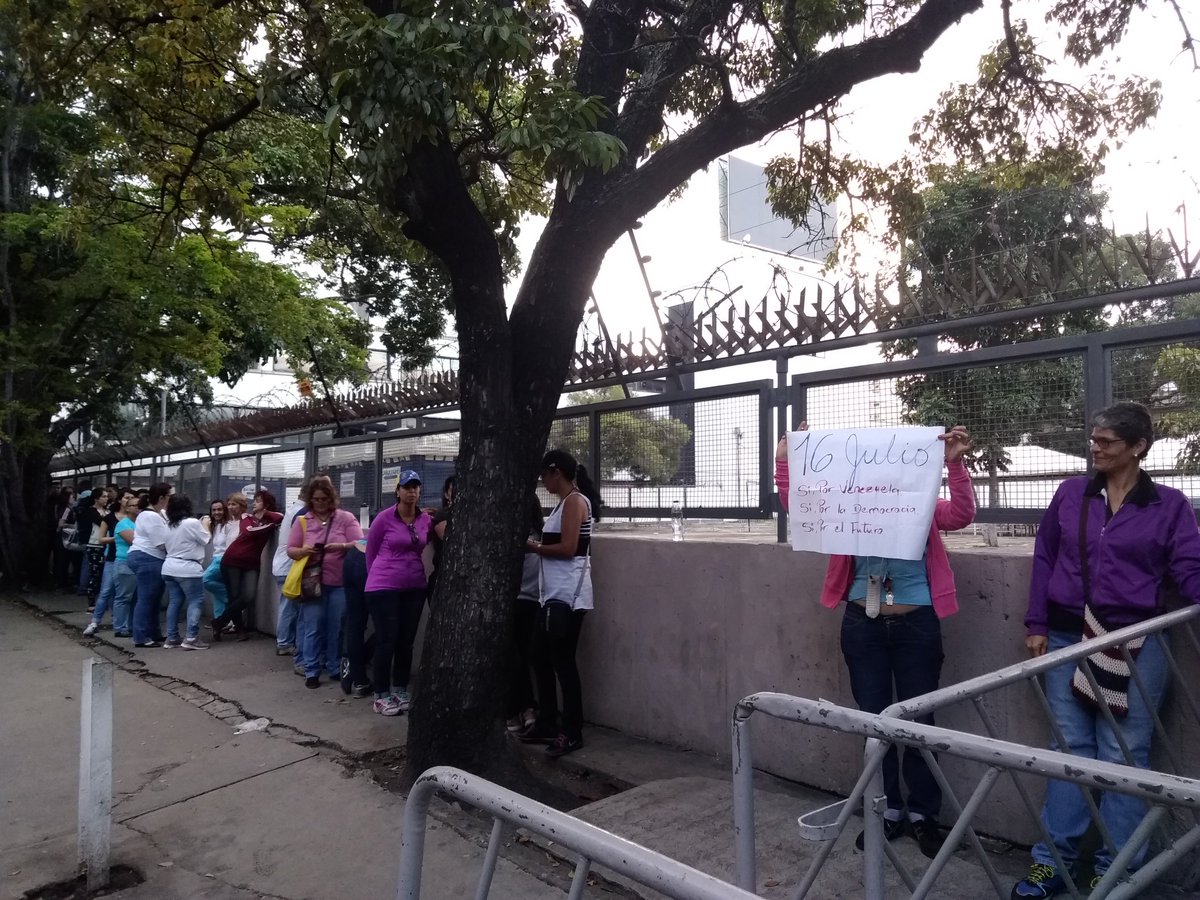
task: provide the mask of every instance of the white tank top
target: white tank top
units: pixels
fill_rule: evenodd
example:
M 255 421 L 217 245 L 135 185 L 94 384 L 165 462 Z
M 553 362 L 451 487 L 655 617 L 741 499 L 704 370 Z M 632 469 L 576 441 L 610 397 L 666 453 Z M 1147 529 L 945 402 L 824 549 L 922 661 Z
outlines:
M 574 610 L 593 610 L 593 597 L 590 573 L 590 543 L 593 526 L 590 503 L 582 493 L 575 491 L 584 500 L 587 511 L 584 519 L 580 525 L 579 539 L 574 557 L 568 559 L 541 557 L 541 603 L 552 599 L 569 602 Z M 562 515 L 566 497 L 554 509 L 546 520 L 543 529 L 542 543 L 550 545 L 560 543 L 562 535 Z

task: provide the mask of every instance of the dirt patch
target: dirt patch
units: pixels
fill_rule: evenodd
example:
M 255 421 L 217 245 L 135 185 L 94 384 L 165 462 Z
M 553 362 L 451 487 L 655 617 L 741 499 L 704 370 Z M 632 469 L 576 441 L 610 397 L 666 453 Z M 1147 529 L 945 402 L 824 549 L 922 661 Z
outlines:
M 85 900 L 89 898 L 105 896 L 143 884 L 144 878 L 140 872 L 132 867 L 124 865 L 115 865 L 109 869 L 110 876 L 108 886 L 93 893 L 88 892 L 86 884 L 86 875 L 82 875 L 29 890 L 22 895 L 23 900 Z

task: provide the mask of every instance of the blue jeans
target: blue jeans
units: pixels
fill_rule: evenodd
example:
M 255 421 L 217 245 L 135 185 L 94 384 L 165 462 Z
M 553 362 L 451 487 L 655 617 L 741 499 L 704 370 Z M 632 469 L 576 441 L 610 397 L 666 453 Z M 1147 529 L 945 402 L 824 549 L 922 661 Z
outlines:
M 1044 677 L 1047 698 L 1067 744 L 1066 748 L 1053 746 L 1079 756 L 1127 765 L 1114 734 L 1103 715 L 1077 700 L 1071 690 L 1071 681 L 1078 663 L 1068 663 L 1047 672 Z M 1150 694 L 1149 707 L 1132 679 L 1128 690 L 1129 715 L 1115 720 L 1138 768 L 1149 768 L 1150 748 L 1153 731 L 1152 713 L 1161 705 L 1169 679 L 1169 669 L 1158 638 L 1149 637 L 1136 658 L 1136 666 Z M 1081 791 L 1086 789 L 1072 783 L 1051 780 L 1047 782 L 1042 822 L 1066 864 L 1072 867 L 1077 859 L 1080 840 L 1091 825 L 1091 816 Z M 1095 856 L 1095 871 L 1099 874 L 1107 871 L 1116 853 L 1127 841 L 1148 810 L 1142 799 L 1113 792 L 1103 792 L 1099 804 L 1100 814 L 1116 847 L 1103 847 Z M 1048 635 L 1049 652 L 1080 642 L 1081 634 L 1051 630 Z M 1054 859 L 1045 843 L 1040 841 L 1032 850 L 1034 862 L 1055 866 Z M 1137 869 L 1144 862 L 1148 846 L 1144 844 L 1134 856 L 1130 868 Z
M 117 634 L 129 634 L 131 630 L 131 615 L 136 588 L 136 578 L 126 560 L 118 559 L 112 565 L 114 573 L 115 596 L 113 601 L 112 612 L 113 631 Z
M 334 678 L 340 677 L 340 638 L 342 617 L 345 610 L 345 592 L 342 586 L 323 585 L 321 599 L 299 602 L 297 632 L 299 640 L 298 664 L 302 666 L 307 677 L 317 677 L 323 667 Z
M 222 556 L 215 556 L 204 573 L 202 580 L 203 587 L 213 597 L 213 619 L 221 618 L 225 613 L 227 601 L 227 592 L 221 569 L 221 562 Z
M 297 646 L 297 626 L 300 604 L 282 595 L 282 588 L 287 576 L 274 576 L 279 590 L 279 601 L 276 631 L 277 646 L 283 648 Z
M 167 575 L 162 577 L 165 583 L 169 599 L 167 614 L 168 640 L 179 641 L 179 616 L 180 608 L 186 601 L 186 636 L 189 640 L 197 638 L 199 633 L 199 625 L 203 607 L 204 595 L 202 576 L 187 577 L 181 576 Z
M 92 623 L 98 626 L 102 623 L 104 615 L 112 604 L 116 594 L 116 584 L 115 575 L 116 561 L 110 561 L 105 563 L 102 575 L 100 590 L 92 616 Z M 114 631 L 121 630 L 116 627 L 115 615 L 116 611 L 114 606 Z
M 163 639 L 160 620 L 161 610 L 161 601 L 164 585 L 161 571 L 164 561 L 141 551 L 130 550 L 126 562 L 136 578 L 137 594 L 134 610 L 132 635 L 135 645 Z
M 841 628 L 841 648 L 849 670 L 852 691 L 856 702 L 864 712 L 878 713 L 894 702 L 910 699 L 937 689 L 944 656 L 939 619 L 931 607 L 922 607 L 906 614 L 868 618 L 861 604 L 847 602 Z M 888 809 L 937 818 L 941 804 L 941 790 L 924 759 L 916 749 L 906 748 L 903 753 L 902 774 L 909 793 L 906 805 L 901 790 L 901 768 L 898 749 L 893 745 L 884 757 L 882 770 Z M 933 715 L 915 719 L 924 724 L 933 724 Z

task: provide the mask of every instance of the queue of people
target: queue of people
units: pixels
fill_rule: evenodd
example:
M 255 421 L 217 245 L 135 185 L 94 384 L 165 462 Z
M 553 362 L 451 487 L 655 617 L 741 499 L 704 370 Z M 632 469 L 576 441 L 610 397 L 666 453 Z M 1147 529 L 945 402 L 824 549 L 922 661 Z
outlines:
M 273 531 L 285 526 L 271 571 L 281 592 L 276 653 L 295 654 L 295 671 L 314 689 L 324 673 L 357 697 L 373 697 L 373 712 L 390 718 L 409 708 L 413 645 L 431 586 L 424 560 L 426 547 L 443 542 L 457 486 L 451 478 L 443 487 L 441 509 L 423 508 L 421 476 L 407 469 L 396 480 L 393 504 L 376 515 L 365 535 L 357 518 L 340 508 L 338 493 L 327 475 L 310 478 L 296 504 L 281 516 L 269 492 L 257 492 L 251 513 L 233 497 L 212 505 L 203 522 L 191 518 L 191 503 L 161 483 L 142 495 L 89 490 L 82 513 L 59 517 L 62 527 L 75 526 L 75 543 L 97 548 L 77 577 L 89 592 L 93 568 L 99 569 L 91 635 L 111 607 L 115 634 L 132 633 L 135 645 L 204 649 L 198 630 L 206 554 L 212 554 L 230 601 L 213 621 L 213 637 L 248 629 L 240 617 L 256 586 L 258 560 Z M 1037 657 L 1160 614 L 1163 586 L 1169 579 L 1189 601 L 1200 604 L 1200 534 L 1192 505 L 1182 492 L 1154 482 L 1139 466 L 1155 440 L 1150 414 L 1138 404 L 1120 402 L 1094 416 L 1090 440 L 1094 475 L 1067 479 L 1056 492 L 1039 525 L 1027 614 L 1027 652 Z M 545 744 L 548 756 L 560 756 L 582 747 L 582 685 L 575 657 L 585 618 L 593 606 L 589 551 L 599 497 L 584 468 L 566 452 L 552 449 L 542 460 L 541 484 L 558 500 L 546 519 L 536 496 L 530 496 L 524 573 L 514 606 L 506 725 L 522 742 Z M 841 610 L 840 644 L 855 702 L 870 713 L 937 689 L 944 658 L 940 621 L 958 610 L 955 582 L 941 534 L 972 523 L 976 501 L 964 460 L 973 445 L 964 427 L 953 427 L 941 436 L 950 499 L 938 500 L 921 560 L 831 555 L 819 599 L 823 606 Z M 1160 642 L 1152 639 L 1127 644 L 1131 667 L 1118 652 L 1091 657 L 1099 696 L 1081 666 L 1067 663 L 1046 673 L 1046 694 L 1064 742 L 1054 749 L 1123 764 L 1127 747 L 1136 766 L 1149 767 L 1154 715 L 1167 689 L 1169 672 Z M 1041 818 L 1051 840 L 1035 845 L 1030 873 L 1011 889 L 1014 899 L 1051 897 L 1068 889 L 1090 821 L 1088 803 L 1074 783 L 1049 781 Z M 941 788 L 921 753 L 892 748 L 882 761 L 885 794 L 884 835 L 889 842 L 909 834 L 930 859 L 942 848 Z M 1097 884 L 1136 831 L 1147 807 L 1137 798 L 1106 791 L 1098 801 L 1106 843 L 1095 855 L 1092 884 Z M 790 483 L 785 439 L 776 451 L 776 482 L 785 505 Z M 161 634 L 158 607 L 165 579 L 169 594 L 167 634 Z M 1143 841 L 1127 862 L 1131 871 L 1141 865 L 1148 849 Z M 186 610 L 185 633 L 180 635 L 179 615 Z M 439 551 L 434 573 L 446 564 Z

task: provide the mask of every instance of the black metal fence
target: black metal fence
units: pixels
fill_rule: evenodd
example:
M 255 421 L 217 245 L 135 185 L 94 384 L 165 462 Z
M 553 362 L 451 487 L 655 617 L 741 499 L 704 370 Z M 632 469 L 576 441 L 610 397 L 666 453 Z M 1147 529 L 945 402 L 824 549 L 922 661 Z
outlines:
M 1189 474 L 1183 462 L 1200 442 L 1200 397 L 1190 397 L 1164 374 L 1162 362 L 1172 350 L 1196 351 L 1196 365 L 1200 367 L 1200 319 L 1158 325 L 1063 337 L 954 354 L 941 354 L 792 377 L 790 402 L 792 426 L 805 419 L 811 428 L 892 427 L 908 424 L 968 425 L 975 442 L 973 469 L 981 522 L 1036 522 L 1062 479 L 1088 472 L 1090 421 L 1096 411 L 1116 401 L 1136 401 L 1149 406 L 1162 434 L 1143 465 L 1151 476 L 1200 500 L 1200 474 Z
M 806 419 L 813 428 L 968 424 L 976 442 L 975 477 L 981 522 L 1036 522 L 1061 479 L 1088 471 L 1088 423 L 1094 411 L 1116 400 L 1135 400 L 1149 405 L 1168 435 L 1155 445 L 1144 467 L 1156 478 L 1200 499 L 1200 478 L 1181 465 L 1200 444 L 1200 400 L 1165 375 L 1163 361 L 1178 351 L 1194 352 L 1200 370 L 1200 318 L 1166 324 L 1051 339 L 961 353 L 938 353 L 876 364 L 780 378 L 780 383 L 754 382 L 563 408 L 552 428 L 548 445 L 568 449 L 590 468 L 605 501 L 608 520 L 667 518 L 676 502 L 690 519 L 768 519 L 777 513 L 772 480 L 773 451 L 778 429 Z M 54 476 L 65 481 L 145 485 L 166 479 L 197 500 L 266 487 L 284 504 L 295 499 L 307 473 L 321 471 L 332 476 L 345 508 L 366 515 L 388 502 L 398 473 L 408 467 L 420 472 L 432 503 L 444 478 L 453 472 L 458 450 L 458 423 L 451 416 L 398 416 L 386 422 L 387 431 L 336 440 L 328 430 L 263 436 L 260 442 L 198 447 L 164 455 L 72 468 L 65 460 Z

